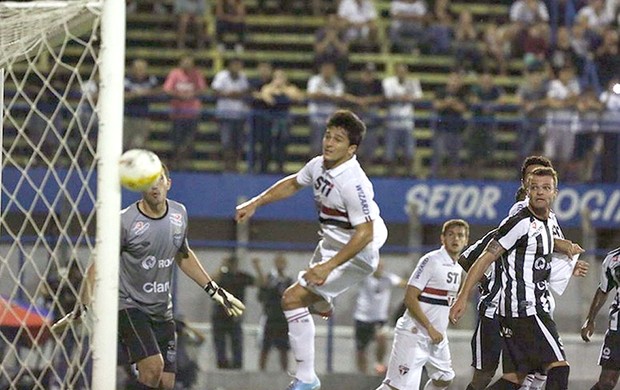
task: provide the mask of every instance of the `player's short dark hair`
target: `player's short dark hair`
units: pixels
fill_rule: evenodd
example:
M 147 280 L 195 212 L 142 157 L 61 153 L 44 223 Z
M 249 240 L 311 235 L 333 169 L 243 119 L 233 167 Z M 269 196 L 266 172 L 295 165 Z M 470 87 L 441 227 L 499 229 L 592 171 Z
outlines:
M 169 169 L 166 164 L 162 162 L 162 171 L 168 181 L 170 178 L 170 173 Z
M 547 158 L 543 156 L 528 156 L 524 161 L 522 165 L 521 172 L 521 180 L 523 181 L 525 178 L 526 171 L 529 166 L 534 165 L 540 165 L 544 167 L 554 168 L 551 162 L 548 158 Z
M 518 202 L 525 200 L 527 193 L 526 189 L 522 186 L 520 186 L 516 192 L 515 195 L 515 201 Z
M 359 145 L 365 136 L 366 126 L 360 118 L 350 110 L 336 110 L 328 119 L 327 124 L 327 128 L 338 127 L 343 128 L 347 134 L 351 145 Z
M 554 184 L 557 188 L 558 182 L 558 178 L 557 173 L 553 168 L 549 167 L 541 167 L 534 169 L 531 173 L 530 178 L 534 176 L 542 177 L 547 176 L 552 177 L 554 181 Z
M 461 219 L 450 219 L 443 224 L 441 234 L 444 236 L 448 229 L 449 229 L 453 227 L 461 227 L 465 228 L 467 236 L 469 236 L 469 232 L 470 228 L 468 223 L 465 220 Z

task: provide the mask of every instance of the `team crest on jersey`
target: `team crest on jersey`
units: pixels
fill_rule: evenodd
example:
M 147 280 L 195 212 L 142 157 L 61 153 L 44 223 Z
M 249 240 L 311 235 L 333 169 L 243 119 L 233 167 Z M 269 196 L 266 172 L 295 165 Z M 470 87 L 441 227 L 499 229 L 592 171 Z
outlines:
M 149 270 L 153 268 L 156 264 L 157 263 L 157 259 L 153 256 L 148 256 L 143 260 L 141 264 L 144 269 Z
M 175 232 L 173 235 L 173 244 L 178 248 L 180 248 L 183 242 L 183 236 L 182 232 Z
M 182 225 L 183 227 L 183 218 L 182 214 L 176 213 L 171 213 L 170 217 L 170 221 L 173 225 L 181 227 Z
M 402 364 L 398 366 L 398 369 L 401 376 L 402 376 L 406 375 L 409 371 L 410 370 L 408 366 Z
M 134 235 L 138 236 L 142 234 L 148 230 L 150 226 L 149 222 L 138 221 L 133 225 L 132 229 L 131 229 Z

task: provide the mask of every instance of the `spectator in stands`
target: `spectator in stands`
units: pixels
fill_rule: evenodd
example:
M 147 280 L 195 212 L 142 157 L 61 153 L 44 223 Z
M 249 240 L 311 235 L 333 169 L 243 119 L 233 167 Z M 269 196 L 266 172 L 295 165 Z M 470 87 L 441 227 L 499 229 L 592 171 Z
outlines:
M 527 32 L 523 42 L 524 60 L 526 66 L 536 61 L 544 61 L 548 55 L 549 47 L 549 31 L 547 23 L 537 23 L 531 25 L 527 28 Z
M 261 350 L 259 358 L 259 370 L 265 371 L 268 357 L 271 347 L 278 348 L 280 365 L 282 371 L 287 373 L 288 365 L 288 353 L 290 346 L 288 335 L 288 323 L 280 304 L 284 291 L 295 281 L 286 273 L 287 261 L 285 255 L 279 254 L 273 259 L 274 269 L 267 275 L 265 275 L 260 264 L 260 259 L 256 258 L 252 259 L 257 277 L 257 284 L 259 288 L 258 299 L 263 307 L 263 313 L 260 320 L 260 333 L 262 337 L 261 344 Z
M 420 81 L 410 76 L 406 63 L 396 63 L 394 75 L 383 80 L 383 90 L 388 109 L 387 113 L 385 135 L 385 161 L 390 165 L 390 172 L 394 173 L 397 166 L 397 146 L 402 146 L 401 164 L 405 169 L 405 174 L 419 175 L 420 171 L 418 166 L 411 165 L 420 159 L 413 159 L 416 143 L 414 135 L 414 102 L 419 100 L 423 97 Z
M 234 44 L 234 49 L 237 54 L 242 53 L 244 49 L 246 33 L 246 8 L 243 0 L 217 0 L 216 5 L 216 29 L 217 47 L 220 52 L 226 51 L 225 34 L 236 34 L 237 38 Z
M 469 161 L 468 165 L 471 169 L 468 177 L 485 178 L 481 176 L 488 170 L 479 168 L 486 166 L 484 164 L 493 164 L 493 157 L 492 153 L 495 148 L 495 134 L 497 127 L 495 116 L 498 106 L 504 102 L 504 90 L 495 84 L 494 76 L 490 72 L 486 72 L 478 78 L 478 82 L 472 86 L 470 96 L 470 105 L 472 113 L 472 123 L 467 132 L 466 143 Z
M 147 60 L 137 59 L 132 62 L 130 70 L 125 77 L 124 84 L 125 95 L 123 145 L 125 150 L 136 148 L 144 148 L 151 132 L 151 124 L 149 112 L 149 106 L 151 98 L 155 93 L 159 92 L 158 85 L 159 83 L 156 77 L 149 73 Z
M 346 31 L 342 26 L 342 22 L 336 14 L 330 14 L 327 18 L 327 22 L 325 26 L 318 30 L 315 36 L 314 52 L 315 54 L 315 64 L 317 71 L 323 62 L 334 62 L 339 76 L 342 78 L 346 77 L 349 60 L 348 61 L 349 49 L 349 43 L 346 38 Z
M 428 53 L 434 55 L 445 55 L 450 53 L 452 49 L 453 31 L 453 19 L 449 11 L 449 0 L 437 0 L 434 2 L 433 13 L 428 15 L 428 25 L 426 31 L 426 37 L 421 49 L 424 53 Z
M 614 78 L 608 84 L 608 88 L 600 95 L 599 100 L 603 103 L 605 111 L 602 114 L 600 131 L 604 133 L 604 137 L 601 166 L 601 179 L 605 182 L 620 182 L 620 137 L 617 132 L 620 127 L 620 78 Z
M 201 115 L 201 103 L 200 96 L 207 88 L 206 82 L 202 73 L 195 65 L 193 57 L 189 56 L 183 56 L 179 62 L 179 66 L 171 70 L 166 79 L 163 86 L 163 90 L 171 97 L 170 104 L 171 108 L 170 112 L 170 116 L 172 123 L 172 138 L 173 146 L 171 164 L 174 168 L 179 168 L 181 161 L 189 156 L 192 146 L 193 140 L 197 131 Z
M 382 133 L 382 119 L 379 115 L 382 104 L 384 101 L 384 96 L 382 83 L 377 74 L 376 65 L 373 63 L 367 63 L 360 73 L 360 78 L 351 82 L 349 87 L 347 96 L 349 101 L 352 105 L 353 110 L 366 125 L 366 133 L 363 144 L 357 152 L 358 157 L 362 163 L 372 163 L 376 162 L 375 155 L 376 150 L 379 144 Z
M 510 8 L 509 15 L 511 24 L 508 30 L 508 39 L 510 40 L 512 48 L 512 55 L 517 56 L 522 56 L 523 51 L 523 40 L 528 27 L 531 25 L 542 22 L 549 23 L 549 12 L 543 0 L 516 0 Z
M 579 69 L 583 69 L 583 60 L 575 51 L 571 44 L 571 39 L 570 30 L 566 27 L 559 27 L 557 30 L 556 40 L 555 45 L 551 48 L 547 57 L 554 72 L 557 72 L 561 69 L 568 66 L 572 66 L 579 70 Z
M 616 28 L 610 27 L 603 34 L 602 43 L 596 51 L 595 61 L 597 66 L 599 83 L 604 87 L 608 85 L 612 79 L 620 77 L 620 55 L 619 34 Z
M 519 159 L 522 160 L 531 155 L 535 154 L 540 147 L 540 130 L 544 122 L 546 110 L 547 82 L 546 71 L 543 65 L 539 63 L 538 67 L 532 69 L 524 74 L 517 92 L 517 102 L 520 106 L 522 119 L 521 128 L 518 135 L 519 155 Z
M 228 63 L 226 68 L 215 75 L 212 84 L 212 88 L 215 92 L 217 98 L 216 109 L 216 115 L 221 141 L 221 148 L 225 171 L 234 172 L 238 171 L 238 162 L 240 161 L 243 150 L 244 142 L 244 134 L 248 113 L 248 108 L 244 100 L 249 96 L 249 90 L 250 86 L 247 78 L 243 70 L 243 62 L 239 59 L 233 57 Z
M 319 73 L 311 77 L 308 82 L 307 88 L 308 110 L 310 129 L 310 155 L 313 157 L 321 153 L 323 132 L 327 118 L 336 110 L 343 99 L 345 88 L 343 81 L 336 74 L 335 64 L 327 61 L 321 64 Z
M 475 71 L 479 73 L 483 71 L 483 61 L 482 54 L 479 47 L 480 42 L 478 38 L 478 34 L 470 11 L 465 8 L 459 15 L 459 20 L 455 29 L 455 37 L 453 45 L 455 49 L 456 65 L 460 71 Z
M 186 42 L 187 31 L 189 23 L 193 20 L 196 36 L 196 43 L 195 47 L 198 49 L 204 49 L 206 42 L 206 29 L 204 20 L 207 4 L 206 0 L 175 0 L 174 5 L 174 13 L 178 16 L 177 39 L 177 48 L 181 49 L 185 48 Z
M 449 76 L 445 87 L 438 90 L 435 95 L 433 106 L 436 112 L 436 122 L 434 130 L 433 141 L 432 172 L 433 177 L 445 176 L 448 172 L 450 176 L 461 177 L 461 163 L 460 154 L 462 147 L 462 139 L 467 123 L 464 117 L 468 110 L 467 103 L 467 91 L 463 85 L 462 78 L 458 72 L 452 72 Z M 442 172 L 438 172 L 441 168 Z M 446 168 L 445 172 L 442 171 Z
M 568 167 L 573 155 L 575 135 L 571 127 L 574 118 L 577 99 L 581 91 L 580 87 L 573 68 L 568 67 L 560 70 L 556 79 L 552 80 L 549 84 L 547 94 L 547 99 L 548 107 L 544 138 L 544 155 L 553 161 L 555 167 L 561 177 L 565 177 L 568 173 Z
M 248 161 L 248 167 L 251 171 L 265 173 L 267 170 L 269 162 L 268 155 L 272 141 L 271 139 L 272 119 L 269 104 L 263 100 L 260 94 L 262 87 L 272 81 L 273 72 L 272 63 L 264 61 L 257 64 L 257 76 L 249 79 L 250 90 L 252 94 L 250 118 L 250 136 L 248 142 L 249 152 Z
M 612 23 L 613 16 L 609 14 L 605 4 L 605 0 L 589 0 L 587 5 L 581 8 L 577 14 L 576 19 L 586 18 L 588 27 L 598 35 L 601 36 L 606 28 Z
M 216 353 L 217 367 L 225 369 L 242 369 L 243 363 L 243 340 L 242 321 L 243 317 L 239 316 L 229 316 L 222 305 L 216 303 L 213 305 L 212 318 L 212 327 L 213 341 Z M 254 285 L 255 281 L 254 277 L 238 269 L 238 259 L 233 255 L 224 259 L 217 274 L 213 278 L 216 283 L 231 294 L 241 300 L 245 300 L 245 292 L 247 287 Z M 227 344 L 230 344 L 232 355 L 232 359 L 229 358 Z
M 425 37 L 425 22 L 428 12 L 427 5 L 424 0 L 392 0 L 390 8 L 390 26 L 389 35 L 392 46 L 396 51 L 409 54 L 415 51 L 419 52 L 420 45 Z
M 290 108 L 294 103 L 301 102 L 305 97 L 304 93 L 296 86 L 288 81 L 286 73 L 281 69 L 277 69 L 274 73 L 273 80 L 261 88 L 260 95 L 264 102 L 268 105 L 271 118 L 271 126 L 269 130 L 269 142 L 265 142 L 265 158 L 267 162 L 275 159 L 277 166 L 277 172 L 284 172 L 284 164 L 287 160 L 287 148 L 289 139 L 291 122 L 290 113 Z
M 577 99 L 576 106 L 576 118 L 574 128 L 575 136 L 574 159 L 574 163 L 566 180 L 576 180 L 582 182 L 591 182 L 593 177 L 593 172 L 595 159 L 602 146 L 602 135 L 599 131 L 599 126 L 600 116 L 604 106 L 599 100 L 593 87 L 584 89 Z
M 376 22 L 378 15 L 374 4 L 372 0 L 341 0 L 338 9 L 338 16 L 345 21 L 346 36 L 349 42 L 355 41 L 365 45 L 376 42 L 377 36 L 377 27 Z
M 491 21 L 484 30 L 483 41 L 484 53 L 488 59 L 497 64 L 497 70 L 500 75 L 507 75 L 508 71 L 508 66 L 509 52 L 508 52 L 505 38 L 506 30 L 504 27 L 500 27 L 497 23 Z

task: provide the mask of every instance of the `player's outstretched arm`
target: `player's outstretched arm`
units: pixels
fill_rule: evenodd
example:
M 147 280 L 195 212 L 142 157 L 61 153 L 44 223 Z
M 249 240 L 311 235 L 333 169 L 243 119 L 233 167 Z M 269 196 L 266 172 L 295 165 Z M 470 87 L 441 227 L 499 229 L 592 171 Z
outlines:
M 596 292 L 592 300 L 590 308 L 586 319 L 581 329 L 581 337 L 585 342 L 589 342 L 591 337 L 594 332 L 595 326 L 595 318 L 601 308 L 606 302 L 608 293 L 603 292 L 600 288 L 597 288 Z
M 179 267 L 183 272 L 200 286 L 217 302 L 224 307 L 229 316 L 240 316 L 246 308 L 243 303 L 225 290 L 217 285 L 202 266 L 192 250 L 189 248 L 187 254 L 180 253 L 176 256 L 176 260 Z
M 244 222 L 252 217 L 258 207 L 267 204 L 290 197 L 303 187 L 297 182 L 297 174 L 292 174 L 280 180 L 263 192 L 255 197 L 237 206 L 236 211 L 235 220 L 238 222 Z
M 504 253 L 505 249 L 494 239 L 489 242 L 489 243 L 484 251 L 471 267 L 464 281 L 457 298 L 450 310 L 450 320 L 455 324 L 465 313 L 470 294 L 472 290 L 482 278 L 486 269 Z

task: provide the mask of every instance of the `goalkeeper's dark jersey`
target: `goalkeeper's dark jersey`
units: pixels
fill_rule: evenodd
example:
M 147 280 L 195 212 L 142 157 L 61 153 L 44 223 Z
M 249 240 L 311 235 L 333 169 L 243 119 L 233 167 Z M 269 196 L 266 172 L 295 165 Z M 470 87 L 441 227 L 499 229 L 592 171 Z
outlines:
M 130 308 L 137 308 L 149 315 L 155 320 L 165 320 L 172 319 L 171 283 L 175 257 L 178 252 L 188 253 L 188 246 L 186 237 L 188 222 L 186 210 L 182 204 L 171 200 L 167 200 L 167 210 L 163 217 L 154 220 L 141 212 L 136 202 L 121 212 L 121 260 L 119 272 L 119 310 Z

